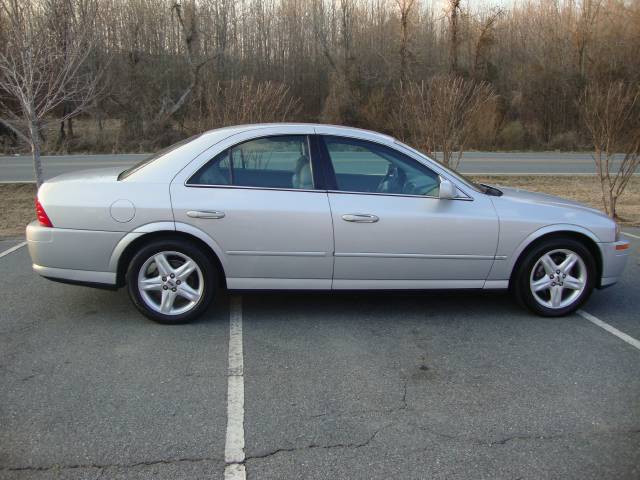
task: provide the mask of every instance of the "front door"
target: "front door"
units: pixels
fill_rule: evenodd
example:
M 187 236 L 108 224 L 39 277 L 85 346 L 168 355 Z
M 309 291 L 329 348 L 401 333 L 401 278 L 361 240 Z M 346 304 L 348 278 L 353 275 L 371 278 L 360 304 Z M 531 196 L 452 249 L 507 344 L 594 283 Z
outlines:
M 329 158 L 335 182 L 328 194 L 333 218 L 335 249 L 333 289 L 384 288 L 482 288 L 494 260 L 498 238 L 498 219 L 490 199 L 480 193 L 473 198 L 438 199 L 439 175 L 416 160 L 388 146 L 363 140 L 334 136 L 324 136 L 325 154 Z

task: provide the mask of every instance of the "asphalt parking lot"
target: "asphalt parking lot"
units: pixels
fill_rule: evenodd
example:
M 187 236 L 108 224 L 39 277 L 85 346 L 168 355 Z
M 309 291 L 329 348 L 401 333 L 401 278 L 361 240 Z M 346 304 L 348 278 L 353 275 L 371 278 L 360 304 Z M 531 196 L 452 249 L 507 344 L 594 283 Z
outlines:
M 640 478 L 640 350 L 577 314 L 561 319 L 544 319 L 523 311 L 504 294 L 327 295 L 286 294 L 224 295 L 200 322 L 183 326 L 159 326 L 137 314 L 124 291 L 110 292 L 48 282 L 31 271 L 27 249 L 21 248 L 0 258 L 0 423 L 0 479 L 224 478 L 239 478 L 243 468 L 250 479 L 520 478 L 631 479 Z M 583 310 L 635 339 L 640 339 L 640 239 L 632 238 L 634 251 L 620 284 L 595 293 Z M 229 465 L 238 441 L 245 442 L 240 465 Z M 0 241 L 0 253 L 22 240 Z M 640 237 L 640 229 L 626 230 Z

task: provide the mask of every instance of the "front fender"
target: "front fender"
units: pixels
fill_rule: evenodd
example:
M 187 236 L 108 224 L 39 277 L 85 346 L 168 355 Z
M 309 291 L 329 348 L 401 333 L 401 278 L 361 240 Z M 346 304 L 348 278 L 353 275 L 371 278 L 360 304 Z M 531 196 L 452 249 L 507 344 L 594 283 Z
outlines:
M 571 224 L 555 224 L 542 227 L 532 232 L 519 242 L 515 248 L 511 253 L 503 256 L 498 255 L 487 280 L 509 280 L 513 271 L 517 260 L 525 249 L 535 241 L 544 236 L 553 233 L 569 232 L 581 234 L 591 239 L 594 243 L 598 244 L 600 240 L 594 232 L 582 226 Z M 500 250 L 505 251 L 501 247 Z

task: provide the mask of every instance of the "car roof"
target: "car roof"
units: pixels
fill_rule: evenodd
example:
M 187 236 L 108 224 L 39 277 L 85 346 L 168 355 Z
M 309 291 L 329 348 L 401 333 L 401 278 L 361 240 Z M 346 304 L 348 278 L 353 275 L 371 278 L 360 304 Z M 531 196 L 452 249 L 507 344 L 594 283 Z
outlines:
M 395 139 L 389 135 L 369 130 L 359 128 L 339 125 L 297 122 L 276 122 L 272 123 L 267 123 L 245 124 L 218 128 L 204 132 L 202 136 L 214 136 L 219 138 L 224 133 L 228 136 L 247 131 L 265 129 L 281 128 L 286 131 L 287 127 L 307 127 L 315 130 L 320 134 L 333 134 L 366 138 L 371 137 L 383 138 L 387 141 L 393 142 Z

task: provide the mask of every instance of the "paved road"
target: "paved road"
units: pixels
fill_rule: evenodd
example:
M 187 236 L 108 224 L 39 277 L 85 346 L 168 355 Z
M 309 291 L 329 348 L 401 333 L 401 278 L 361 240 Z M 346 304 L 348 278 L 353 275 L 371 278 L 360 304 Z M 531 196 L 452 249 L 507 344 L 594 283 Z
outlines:
M 518 308 L 505 294 L 359 295 L 253 295 L 232 299 L 240 305 L 244 351 L 244 435 L 248 479 L 527 478 L 640 479 L 640 351 L 576 314 L 562 319 L 541 319 Z M 27 251 L 23 248 L 0 259 L 0 299 L 0 479 L 115 478 L 140 479 L 222 478 L 224 469 L 230 303 L 226 296 L 200 322 L 185 326 L 158 326 L 137 314 L 124 291 L 111 292 L 51 283 L 31 273 Z M 632 239 L 635 251 L 620 285 L 596 293 L 583 309 L 640 340 L 640 240 Z M 2 241 L 0 252 L 16 242 Z
M 539 174 L 593 174 L 595 169 L 592 157 L 587 153 L 556 153 L 552 152 L 534 153 L 472 152 L 467 152 L 463 158 L 460 171 L 466 173 L 524 174 L 528 173 Z M 43 165 L 45 178 L 71 171 L 97 167 L 122 166 L 123 169 L 147 156 L 145 155 L 128 154 L 130 155 L 73 155 L 47 156 L 43 157 Z M 4 157 L 0 156 L 0 182 L 33 181 L 33 169 L 30 157 L 24 156 Z

